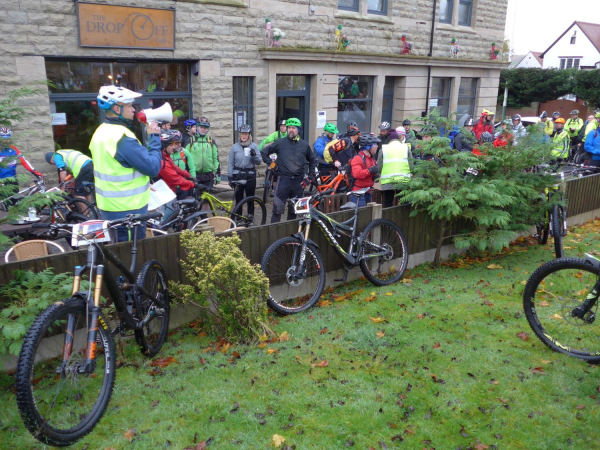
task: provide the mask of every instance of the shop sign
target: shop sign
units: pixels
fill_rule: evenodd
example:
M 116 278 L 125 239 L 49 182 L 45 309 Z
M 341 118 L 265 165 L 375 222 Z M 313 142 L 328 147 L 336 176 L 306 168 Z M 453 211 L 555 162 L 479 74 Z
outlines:
M 160 9 L 129 7 L 77 2 L 77 7 L 79 38 L 79 46 L 84 47 L 140 48 L 144 49 L 175 50 L 175 11 L 171 9 Z

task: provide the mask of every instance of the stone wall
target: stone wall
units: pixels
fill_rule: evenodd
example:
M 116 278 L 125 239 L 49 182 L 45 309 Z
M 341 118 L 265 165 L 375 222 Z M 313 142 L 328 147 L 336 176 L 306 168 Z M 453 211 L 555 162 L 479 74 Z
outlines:
M 97 2 L 116 5 L 161 8 L 176 7 L 176 51 L 84 48 L 78 46 L 76 8 L 72 0 L 1 0 L 5 14 L 0 14 L 0 59 L 3 69 L 0 73 L 0 98 L 9 91 L 30 82 L 45 79 L 44 56 L 84 57 L 201 59 L 200 76 L 192 79 L 194 115 L 207 115 L 212 121 L 212 133 L 219 144 L 223 161 L 232 142 L 232 76 L 255 76 L 255 138 L 259 139 L 274 129 L 274 120 L 270 120 L 268 63 L 259 56 L 259 49 L 263 47 L 264 19 L 269 16 L 274 26 L 285 31 L 284 47 L 332 50 L 335 27 L 343 23 L 343 31 L 351 41 L 350 50 L 380 54 L 398 54 L 403 32 L 413 42 L 415 55 L 426 56 L 429 52 L 433 0 L 389 0 L 388 16 L 366 14 L 366 0 L 361 0 L 361 12 L 338 11 L 336 0 L 182 0 L 178 2 L 138 0 L 97 0 Z M 433 57 L 448 57 L 451 37 L 456 37 L 461 47 L 461 58 L 488 60 L 491 41 L 502 41 L 507 0 L 475 0 L 472 27 L 463 27 L 437 23 L 433 48 Z M 29 154 L 33 163 L 43 165 L 43 153 L 52 148 L 49 103 L 47 96 L 25 101 L 32 106 L 30 118 L 27 123 L 15 126 L 16 144 Z M 485 95 L 491 97 L 497 76 L 494 70 Z M 417 101 L 407 94 L 397 98 L 403 102 Z M 423 107 L 411 106 L 406 111 L 416 112 Z M 326 106 L 333 111 L 335 107 L 332 99 Z M 422 79 L 410 81 L 406 82 L 422 85 Z

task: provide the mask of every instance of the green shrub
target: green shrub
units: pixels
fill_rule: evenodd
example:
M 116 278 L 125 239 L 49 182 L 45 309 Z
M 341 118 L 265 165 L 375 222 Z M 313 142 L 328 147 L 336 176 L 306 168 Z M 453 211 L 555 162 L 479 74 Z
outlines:
M 7 354 L 18 355 L 24 336 L 38 314 L 53 303 L 71 296 L 72 288 L 72 274 L 66 273 L 55 275 L 51 267 L 41 272 L 37 273 L 29 271 L 15 271 L 13 279 L 7 284 L 0 287 L 0 298 L 7 300 L 6 306 L 0 312 L 0 354 Z M 86 290 L 90 287 L 88 281 L 82 281 L 80 290 Z
M 190 302 L 200 307 L 205 321 L 213 333 L 230 341 L 255 342 L 260 336 L 270 332 L 266 324 L 268 289 L 268 281 L 258 265 L 252 265 L 239 248 L 241 241 L 237 235 L 217 239 L 212 233 L 207 232 L 196 234 L 192 232 L 184 232 L 181 237 L 182 245 L 186 253 L 181 263 L 190 284 L 175 284 L 171 287 L 176 296 L 184 302 Z

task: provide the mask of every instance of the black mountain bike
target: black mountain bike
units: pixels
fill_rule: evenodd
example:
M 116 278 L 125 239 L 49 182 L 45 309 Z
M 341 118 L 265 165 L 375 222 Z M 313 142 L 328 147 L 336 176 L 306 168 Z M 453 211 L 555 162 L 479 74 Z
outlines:
M 344 273 L 342 281 L 346 282 L 348 271 L 354 267 L 359 266 L 365 277 L 373 284 L 379 286 L 387 285 L 397 282 L 404 274 L 408 260 L 407 241 L 402 231 L 394 222 L 383 219 L 377 219 L 369 223 L 360 234 L 357 228 L 358 216 L 358 205 L 350 202 L 342 206 L 341 210 L 354 210 L 354 216 L 345 222 L 338 222 L 316 209 L 315 204 L 319 202 L 324 195 L 328 195 L 333 191 L 325 191 L 296 201 L 294 206 L 296 214 L 301 216 L 298 232 L 290 237 L 279 239 L 268 248 L 262 259 L 261 268 L 269 280 L 270 288 L 269 306 L 282 315 L 301 312 L 313 306 L 320 296 L 325 286 L 326 273 L 322 257 L 315 242 L 309 239 L 309 232 L 313 221 L 344 260 Z M 349 249 L 344 249 L 337 240 L 343 235 L 350 238 Z M 370 188 L 366 188 L 351 192 L 357 196 L 363 196 Z M 329 224 L 331 231 L 325 223 Z
M 70 445 L 89 433 L 104 415 L 111 396 L 115 378 L 115 351 L 114 336 L 132 330 L 142 353 L 149 357 L 156 354 L 166 340 L 170 313 L 167 279 L 164 269 L 158 261 L 146 261 L 136 275 L 137 249 L 136 227 L 144 221 L 158 216 L 162 213 L 147 213 L 109 222 L 109 228 L 124 225 L 133 230 L 132 262 L 128 270 L 115 254 L 95 241 L 108 231 L 100 229 L 87 235 L 77 234 L 79 246 L 87 243 L 87 263 L 83 266 L 75 266 L 72 297 L 55 303 L 38 315 L 25 337 L 18 359 L 16 373 L 16 395 L 18 407 L 25 426 L 37 440 L 49 445 L 60 446 Z M 102 312 L 101 293 L 103 284 L 107 289 L 118 313 L 118 325 L 111 331 L 109 322 Z M 51 234 L 73 228 L 68 224 L 39 224 L 40 228 L 49 226 Z M 85 273 L 95 285 L 86 291 L 80 291 L 80 282 Z M 122 275 L 116 278 L 104 260 L 112 263 Z
M 595 324 L 600 293 L 600 260 L 586 253 L 585 258 L 565 258 L 553 260 L 539 267 L 531 276 L 526 285 L 523 296 L 523 306 L 528 321 L 536 336 L 552 350 L 595 363 L 600 362 L 600 348 L 599 331 Z

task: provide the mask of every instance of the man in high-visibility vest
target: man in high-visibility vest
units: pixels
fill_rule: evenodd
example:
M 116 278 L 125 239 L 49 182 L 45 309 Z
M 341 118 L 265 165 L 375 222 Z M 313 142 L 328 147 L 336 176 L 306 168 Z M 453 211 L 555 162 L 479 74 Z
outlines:
M 397 191 L 402 189 L 403 185 L 409 181 L 411 177 L 411 170 L 409 161 L 413 158 L 411 150 L 411 144 L 406 142 L 406 132 L 404 127 L 399 127 L 395 129 L 399 139 L 393 139 L 387 144 L 383 145 L 377 160 L 377 167 L 380 172 L 381 189 L 383 194 L 383 207 L 391 207 Z
M 70 174 L 75 179 L 75 187 L 74 189 L 75 197 L 84 198 L 88 201 L 92 200 L 90 194 L 86 189 L 83 182 L 94 183 L 93 164 L 91 158 L 76 150 L 61 149 L 56 152 L 48 152 L 45 156 L 48 163 L 57 167 L 59 176 L 59 181 L 64 182 Z
M 565 120 L 563 118 L 559 118 L 555 120 L 556 129 L 551 137 L 553 144 L 552 154 L 554 158 L 566 159 L 568 158 L 570 145 L 570 141 L 568 133 L 564 128 L 565 124 Z
M 564 129 L 567 133 L 569 137 L 571 146 L 578 144 L 578 136 L 581 129 L 584 125 L 584 121 L 579 117 L 579 110 L 573 110 L 570 114 L 571 118 L 567 120 L 564 126 Z
M 161 168 L 161 153 L 160 128 L 156 122 L 149 123 L 146 127 L 148 138 L 148 148 L 144 147 L 130 129 L 135 113 L 133 102 L 142 95 L 124 88 L 115 86 L 102 86 L 97 97 L 99 107 L 106 111 L 106 121 L 96 129 L 90 143 L 90 149 L 94 165 L 95 186 L 97 206 L 103 220 L 114 220 L 123 218 L 129 214 L 142 214 L 147 212 L 150 195 L 150 178 L 157 176 Z M 129 231 L 126 227 L 120 227 L 117 231 L 117 241 L 130 240 Z M 138 238 L 145 237 L 145 227 L 137 227 Z

